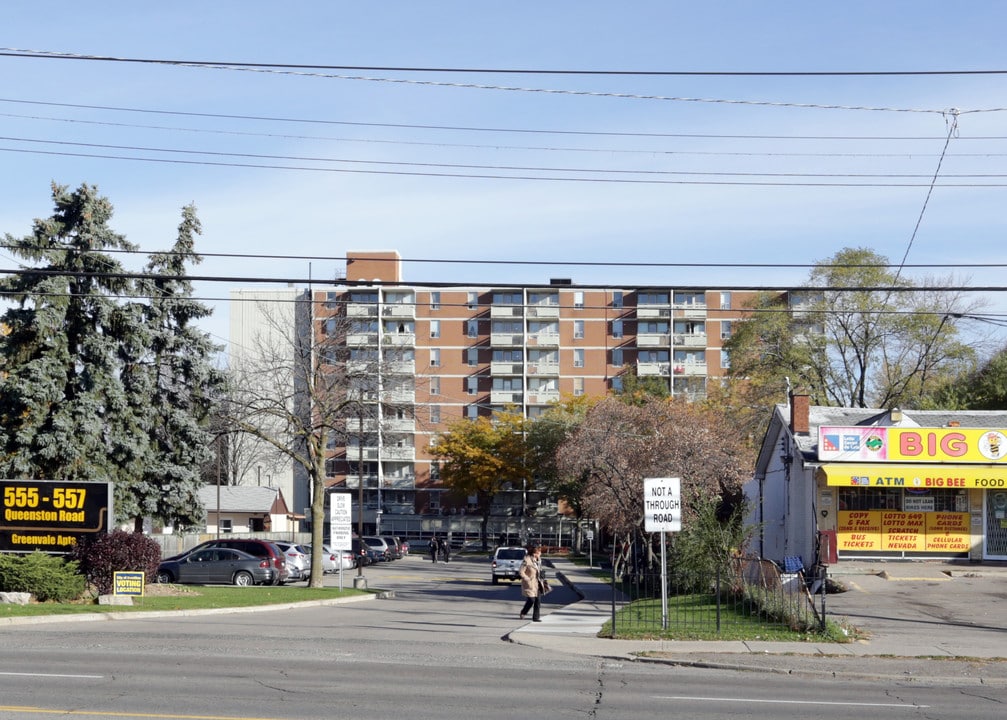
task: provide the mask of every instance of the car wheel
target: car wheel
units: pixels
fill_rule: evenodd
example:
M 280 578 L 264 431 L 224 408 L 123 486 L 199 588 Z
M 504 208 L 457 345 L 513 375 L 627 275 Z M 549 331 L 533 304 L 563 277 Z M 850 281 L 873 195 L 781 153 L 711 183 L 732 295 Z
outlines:
M 252 586 L 254 582 L 253 576 L 248 571 L 238 571 L 233 578 L 234 585 L 239 586 Z
M 172 575 L 169 571 L 165 570 L 158 570 L 156 578 L 157 583 L 164 584 L 168 584 L 173 583 L 174 579 Z

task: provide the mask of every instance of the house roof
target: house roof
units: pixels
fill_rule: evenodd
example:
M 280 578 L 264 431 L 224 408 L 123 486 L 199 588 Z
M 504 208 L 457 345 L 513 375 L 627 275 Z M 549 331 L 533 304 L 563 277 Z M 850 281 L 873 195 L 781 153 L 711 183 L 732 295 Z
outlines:
M 812 405 L 809 409 L 809 433 L 792 435 L 795 444 L 807 463 L 818 462 L 818 427 L 823 426 L 881 426 L 938 428 L 951 426 L 955 423 L 962 428 L 1007 428 L 1007 410 L 980 411 L 976 410 L 959 411 L 939 410 L 902 410 L 902 421 L 891 422 L 889 410 L 872 408 L 846 408 Z M 775 408 L 773 425 L 790 428 L 790 404 L 778 404 Z
M 256 486 L 225 486 L 207 485 L 200 488 L 200 498 L 207 512 L 216 512 L 219 491 L 220 511 L 271 514 L 286 514 L 288 510 L 281 491 L 277 488 Z

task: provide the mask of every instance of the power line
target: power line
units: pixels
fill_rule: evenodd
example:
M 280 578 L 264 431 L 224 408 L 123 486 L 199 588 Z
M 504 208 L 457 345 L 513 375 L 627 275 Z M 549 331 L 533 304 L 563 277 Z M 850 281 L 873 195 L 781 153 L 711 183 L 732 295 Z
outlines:
M 612 70 L 497 68 L 413 66 L 378 66 L 241 62 L 237 61 L 195 60 L 104 56 L 55 51 L 0 48 L 0 56 L 45 59 L 182 66 L 241 68 L 262 68 L 389 72 L 548 75 L 605 76 L 712 77 L 841 77 L 950 76 L 1005 75 L 1007 70 L 992 69 L 982 70 L 918 70 L 752 71 L 712 70 Z

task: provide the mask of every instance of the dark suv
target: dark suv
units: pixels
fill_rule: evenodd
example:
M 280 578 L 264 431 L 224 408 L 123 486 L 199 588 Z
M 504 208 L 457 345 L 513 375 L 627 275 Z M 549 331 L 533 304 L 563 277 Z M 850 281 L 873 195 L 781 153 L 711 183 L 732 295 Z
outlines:
M 201 543 L 187 552 L 166 560 L 174 560 L 199 550 L 218 547 L 240 550 L 256 557 L 268 557 L 272 559 L 273 566 L 276 570 L 274 584 L 284 584 L 289 578 L 289 572 L 286 566 L 284 554 L 276 545 L 271 542 L 257 539 L 237 538 L 211 540 Z

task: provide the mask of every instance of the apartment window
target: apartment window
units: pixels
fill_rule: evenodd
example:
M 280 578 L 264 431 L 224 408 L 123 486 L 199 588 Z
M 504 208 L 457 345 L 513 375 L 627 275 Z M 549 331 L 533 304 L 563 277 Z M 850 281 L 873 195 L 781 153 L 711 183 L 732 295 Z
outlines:
M 440 320 L 430 320 L 430 338 L 440 338 Z
M 519 292 L 498 291 L 493 293 L 492 300 L 493 305 L 523 305 L 523 295 Z
M 582 396 L 584 393 L 584 377 L 574 377 L 573 380 L 573 394 L 576 396 Z
M 573 352 L 573 366 L 579 368 L 583 368 L 585 359 L 585 351 L 582 349 L 574 349 Z
M 720 292 L 720 309 L 731 309 L 731 292 Z
M 440 479 L 440 462 L 437 460 L 432 460 L 430 467 L 430 480 L 436 480 Z
M 721 334 L 721 339 L 725 340 L 730 338 L 732 333 L 732 326 L 731 321 L 724 320 L 720 322 Z
M 473 404 L 466 406 L 466 414 L 468 419 L 473 420 L 478 419 L 479 413 L 479 409 L 478 405 Z
M 472 376 L 466 378 L 466 390 L 468 395 L 474 395 L 478 393 L 478 377 Z
M 492 389 L 495 391 L 521 392 L 523 387 L 521 378 L 517 377 L 510 378 L 504 377 L 493 378 Z
M 624 365 L 623 348 L 616 348 L 612 350 L 612 357 L 611 364 L 614 366 L 620 366 Z
M 622 308 L 624 303 L 622 291 L 613 291 L 612 302 L 612 307 L 617 308 Z
M 720 367 L 724 369 L 730 368 L 730 362 L 729 353 L 725 350 L 720 350 Z
M 322 328 L 322 335 L 332 335 L 335 333 L 337 325 L 337 318 L 327 318 L 323 321 Z
M 467 295 L 467 305 L 468 309 L 476 309 L 478 305 L 478 293 L 474 291 L 469 291 Z
M 584 337 L 585 326 L 583 320 L 574 320 L 574 339 L 583 339 Z
M 478 337 L 478 320 L 474 319 L 466 320 L 466 327 L 467 337 L 472 338 Z
M 574 308 L 582 309 L 584 306 L 584 291 L 574 291 Z
M 430 366 L 435 367 L 440 366 L 440 348 L 430 348 Z
M 430 310 L 439 310 L 441 301 L 441 295 L 440 291 L 432 291 L 430 294 Z
M 223 533 L 231 533 L 233 530 L 233 523 L 232 519 L 228 518 L 224 518 L 219 521 L 220 525 L 220 531 Z
M 472 366 L 476 366 L 478 363 L 478 348 L 467 348 L 466 353 L 467 365 Z
M 613 338 L 622 338 L 624 333 L 622 320 L 613 320 L 611 325 L 612 329 L 611 333 Z
M 430 395 L 439 395 L 441 391 L 441 378 L 438 376 L 434 376 L 429 379 L 430 385 Z
M 611 384 L 612 390 L 620 394 L 623 390 L 623 379 L 620 375 L 611 379 Z
M 494 349 L 492 353 L 492 362 L 498 362 L 519 363 L 523 361 L 522 350 L 520 349 L 513 349 L 508 348 L 504 349 Z
M 523 332 L 523 322 L 520 320 L 492 320 L 492 334 L 519 334 Z
M 429 409 L 430 413 L 430 422 L 436 424 L 441 423 L 441 409 L 440 405 L 431 405 Z
M 669 293 L 651 292 L 640 292 L 638 298 L 638 305 L 665 305 L 669 304 Z

